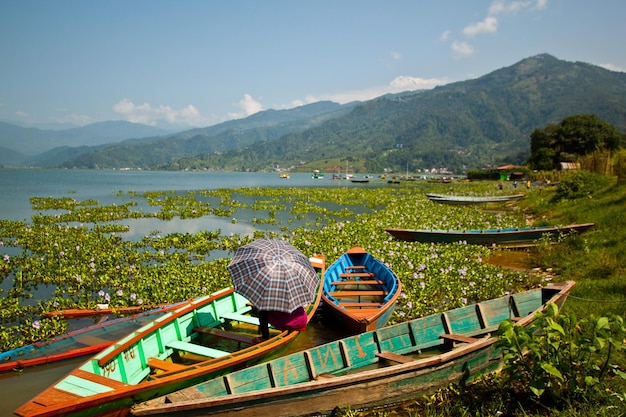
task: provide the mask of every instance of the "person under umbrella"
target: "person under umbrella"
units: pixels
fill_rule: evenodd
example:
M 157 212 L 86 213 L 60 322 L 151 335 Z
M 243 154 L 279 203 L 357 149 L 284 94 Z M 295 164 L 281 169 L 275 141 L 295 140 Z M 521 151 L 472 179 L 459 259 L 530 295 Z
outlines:
M 320 280 L 309 259 L 287 241 L 263 238 L 254 241 L 237 249 L 236 253 L 227 268 L 231 276 L 235 290 L 253 303 L 259 309 L 260 332 L 262 338 L 269 338 L 269 324 L 280 330 L 305 330 L 307 323 L 307 316 L 303 307 L 311 302 L 315 297 Z

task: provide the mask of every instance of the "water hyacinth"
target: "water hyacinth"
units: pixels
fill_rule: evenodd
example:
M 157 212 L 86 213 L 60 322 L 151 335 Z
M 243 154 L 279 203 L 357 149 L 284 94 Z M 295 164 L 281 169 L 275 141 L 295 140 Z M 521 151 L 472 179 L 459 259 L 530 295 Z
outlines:
M 235 249 L 260 237 L 286 238 L 306 255 L 324 254 L 329 265 L 355 244 L 363 247 L 390 267 L 403 282 L 403 295 L 390 322 L 402 321 L 501 295 L 506 291 L 523 289 L 529 285 L 527 277 L 483 262 L 491 249 L 464 244 L 438 245 L 396 241 L 384 231 L 389 227 L 416 228 L 476 228 L 521 226 L 523 220 L 510 213 L 488 213 L 472 207 L 444 206 L 429 202 L 418 182 L 399 187 L 351 188 L 273 188 L 198 190 L 183 195 L 168 191 L 128 195 L 134 201 L 101 207 L 95 200 L 82 201 L 72 198 L 32 198 L 32 204 L 39 212 L 30 223 L 0 220 L 1 249 L 5 252 L 0 259 L 0 278 L 11 281 L 12 289 L 0 293 L 0 309 L 3 313 L 0 329 L 0 349 L 5 350 L 63 333 L 67 328 L 64 321 L 41 318 L 41 312 L 67 308 L 92 308 L 104 300 L 113 307 L 176 302 L 212 292 L 232 284 L 226 267 Z M 222 234 L 220 230 L 205 230 L 192 233 L 164 233 L 157 231 L 135 239 L 124 238 L 131 226 L 123 224 L 125 219 L 158 218 L 167 221 L 174 218 L 197 218 L 206 215 L 221 216 L 230 221 L 255 223 L 253 235 Z M 42 285 L 50 290 L 50 296 L 37 295 L 39 303 L 28 302 Z M 45 214 L 46 210 L 60 210 L 54 216 Z

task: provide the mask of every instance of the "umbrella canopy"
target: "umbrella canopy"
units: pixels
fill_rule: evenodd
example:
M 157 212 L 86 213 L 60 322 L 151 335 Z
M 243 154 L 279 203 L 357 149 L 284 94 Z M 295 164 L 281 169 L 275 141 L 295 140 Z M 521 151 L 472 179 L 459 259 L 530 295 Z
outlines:
M 271 239 L 258 239 L 250 243 L 238 248 L 228 267 L 235 290 L 253 303 L 259 310 L 278 311 L 290 313 L 297 308 L 311 303 L 315 298 L 320 280 L 309 259 L 296 248 L 286 241 Z

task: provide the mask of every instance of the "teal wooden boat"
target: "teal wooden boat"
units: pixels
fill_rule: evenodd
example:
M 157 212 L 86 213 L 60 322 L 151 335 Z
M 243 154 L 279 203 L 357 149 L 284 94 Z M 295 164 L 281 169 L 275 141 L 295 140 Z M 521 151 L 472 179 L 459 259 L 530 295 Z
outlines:
M 243 367 L 251 365 L 263 358 L 280 354 L 287 344 L 293 341 L 300 332 L 272 330 L 269 339 L 260 342 L 257 337 L 259 320 L 249 301 L 230 287 L 216 293 L 190 301 L 174 311 L 167 313 L 112 345 L 90 359 L 16 410 L 15 414 L 25 417 L 38 416 L 126 416 L 134 403 L 142 401 L 196 384 L 212 377 Z M 306 309 L 309 319 L 313 316 L 321 300 L 321 280 L 325 266 L 323 258 L 311 258 L 311 263 L 318 271 L 320 282 L 317 297 Z
M 176 303 L 128 316 L 105 321 L 66 333 L 48 340 L 38 342 L 8 351 L 0 353 L 0 372 L 10 371 L 77 358 L 98 353 L 118 340 L 160 316 L 181 306 L 182 303 Z
M 499 203 L 514 201 L 516 201 L 524 197 L 524 194 L 504 195 L 480 196 L 464 196 L 460 195 L 434 194 L 427 194 L 428 199 L 434 202 L 445 204 L 461 205 Z
M 595 223 L 585 223 L 581 224 L 574 224 L 563 226 L 551 226 L 493 229 L 459 230 L 430 230 L 390 228 L 385 230 L 398 240 L 413 242 L 451 243 L 464 242 L 468 244 L 485 245 L 503 245 L 507 246 L 516 245 L 534 245 L 542 238 L 546 237 L 550 239 L 554 239 L 558 237 L 578 233 L 582 233 L 594 227 Z
M 286 417 L 329 414 L 337 407 L 363 408 L 410 400 L 430 390 L 459 380 L 470 381 L 478 376 L 497 370 L 501 363 L 501 355 L 494 345 L 497 339 L 493 334 L 504 320 L 513 319 L 519 326 L 528 326 L 548 302 L 562 306 L 575 283 L 570 281 L 522 293 L 510 295 L 442 313 L 397 324 L 346 338 L 285 356 L 239 371 L 133 406 L 131 411 L 134 416 L 158 415 L 179 416 L 210 416 L 215 415 L 269 417 Z
M 333 319 L 354 334 L 372 330 L 385 326 L 390 318 L 402 288 L 400 280 L 390 269 L 379 260 L 360 247 L 353 247 L 336 260 L 326 271 L 324 278 L 324 285 L 322 297 L 324 311 L 329 312 Z

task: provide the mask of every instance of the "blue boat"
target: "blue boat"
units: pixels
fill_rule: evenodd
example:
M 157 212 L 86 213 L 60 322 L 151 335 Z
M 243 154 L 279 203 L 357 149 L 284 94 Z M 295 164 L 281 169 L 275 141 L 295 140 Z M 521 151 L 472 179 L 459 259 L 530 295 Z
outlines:
M 331 315 L 348 330 L 355 334 L 376 329 L 386 325 L 394 310 L 396 301 L 401 291 L 401 283 L 397 276 L 384 264 L 361 247 L 353 247 L 344 254 L 329 267 L 324 275 L 324 286 L 322 296 L 325 311 L 329 311 Z

